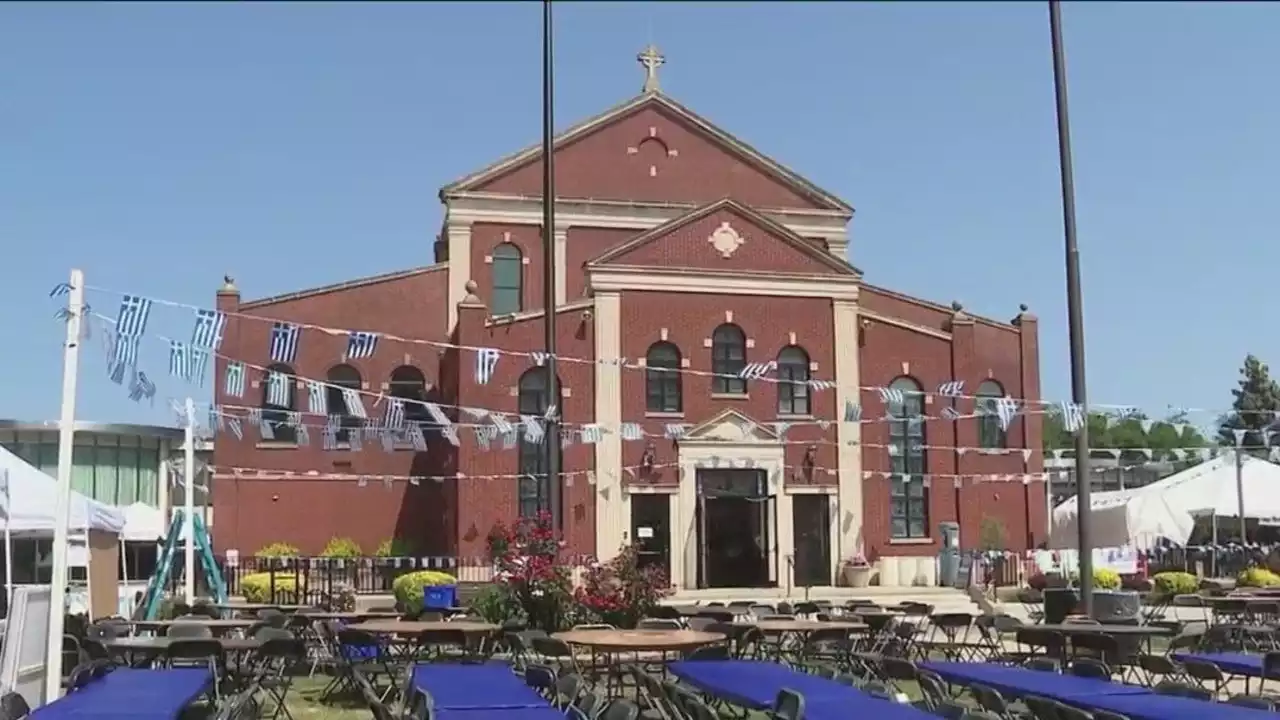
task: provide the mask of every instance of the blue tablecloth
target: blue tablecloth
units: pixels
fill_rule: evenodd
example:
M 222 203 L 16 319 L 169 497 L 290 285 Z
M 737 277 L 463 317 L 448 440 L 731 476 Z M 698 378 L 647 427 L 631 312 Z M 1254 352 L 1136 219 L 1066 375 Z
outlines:
M 775 663 L 748 661 L 677 661 L 668 666 L 672 673 L 699 690 L 738 706 L 757 710 L 771 708 L 779 691 L 786 688 L 805 696 L 805 716 L 810 720 L 844 719 L 860 716 L 874 717 L 878 720 L 927 720 L 933 716 L 909 705 L 878 699 L 840 682 L 802 673 Z
M 1154 694 L 1142 695 L 1131 694 L 1127 695 L 1098 695 L 1078 698 L 1068 703 L 1089 710 L 1103 710 L 1120 714 L 1132 720 L 1263 720 L 1276 717 L 1272 713 L 1229 705 L 1224 703 L 1213 703 L 1194 699 Z
M 433 717 L 438 720 L 565 720 L 565 712 L 549 706 L 537 708 L 507 708 L 503 709 L 483 708 L 434 710 Z
M 942 662 L 924 662 L 919 667 L 935 672 L 947 681 L 962 685 L 981 684 L 1011 696 L 1034 695 L 1070 703 L 1077 698 L 1104 695 L 1151 695 L 1152 691 L 1148 688 L 1068 675 L 986 663 Z
M 497 661 L 483 664 L 460 664 L 444 663 L 417 665 L 413 674 L 413 687 L 431 695 L 436 710 L 511 709 L 548 708 L 549 702 L 525 684 L 523 679 L 513 673 L 509 665 Z
M 86 718 L 145 720 L 173 720 L 212 684 L 213 674 L 207 669 L 176 669 L 158 670 L 119 668 L 54 702 L 35 710 L 31 716 L 36 720 L 48 720 Z
M 1226 673 L 1233 675 L 1253 677 L 1261 677 L 1263 656 L 1259 655 L 1239 653 L 1175 653 L 1174 658 L 1180 661 L 1186 659 L 1196 660 L 1213 663 Z M 1273 678 L 1280 677 L 1273 674 Z

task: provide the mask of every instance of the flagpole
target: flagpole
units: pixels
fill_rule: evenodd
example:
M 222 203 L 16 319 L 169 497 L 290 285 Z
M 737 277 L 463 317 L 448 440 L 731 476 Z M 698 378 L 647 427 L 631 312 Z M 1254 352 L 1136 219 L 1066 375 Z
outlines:
M 193 398 L 187 397 L 185 403 L 184 452 L 184 516 L 185 537 L 184 560 L 184 586 L 186 602 L 191 607 L 195 604 L 195 575 L 194 500 L 195 452 L 195 412 Z
M 57 482 L 55 498 L 49 617 L 46 656 L 45 699 L 49 702 L 60 695 L 62 681 L 62 648 L 67 595 L 69 535 L 69 518 L 72 495 L 71 481 L 75 427 L 78 368 L 84 298 L 84 276 L 82 271 L 74 269 L 70 272 L 64 351 L 64 365 L 59 430 Z
M 544 437 L 549 508 L 554 528 L 563 531 L 563 503 L 560 479 L 561 442 L 559 417 L 561 416 L 559 382 L 556 358 L 557 329 L 556 316 L 555 189 L 554 174 L 554 116 L 553 107 L 554 91 L 553 68 L 553 17 L 551 0 L 543 0 L 543 108 L 542 147 L 543 171 L 543 215 L 542 219 L 543 261 L 544 349 L 546 355 L 547 393 L 546 404 L 548 409 L 555 408 L 554 412 L 546 413 L 545 422 L 546 432 Z
M 11 526 L 12 511 L 9 469 L 4 469 L 0 477 L 3 482 L 3 492 L 5 512 L 4 547 L 6 566 L 5 576 L 6 590 L 6 616 L 12 607 L 13 573 L 13 560 Z
M 1083 423 L 1076 436 L 1077 522 L 1079 558 L 1079 585 L 1081 612 L 1092 618 L 1093 598 L 1093 576 L 1091 525 L 1091 486 L 1092 476 L 1090 467 L 1083 317 L 1079 253 L 1076 232 L 1074 185 L 1067 96 L 1066 68 L 1061 26 L 1060 0 L 1050 0 L 1049 9 L 1063 214 L 1071 375 L 1073 402 L 1082 414 Z

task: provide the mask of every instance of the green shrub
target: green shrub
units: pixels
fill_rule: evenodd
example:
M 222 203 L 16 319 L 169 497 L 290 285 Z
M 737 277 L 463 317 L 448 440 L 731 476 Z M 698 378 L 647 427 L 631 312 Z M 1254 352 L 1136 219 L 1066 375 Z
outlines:
M 290 573 L 271 573 L 264 572 L 245 575 L 240 579 L 239 588 L 246 601 L 250 603 L 276 603 L 285 605 L 296 604 L 298 596 L 297 577 Z M 275 598 L 271 597 L 273 586 L 275 591 Z
M 392 587 L 393 593 L 398 603 L 406 610 L 421 608 L 424 601 L 423 586 L 435 586 L 456 585 L 458 580 L 452 575 L 438 571 L 422 570 L 404 574 L 396 578 Z
M 341 559 L 349 559 L 361 557 L 363 554 L 359 544 L 353 539 L 346 537 L 333 537 L 328 542 L 321 553 L 321 557 Z
M 383 541 L 378 547 L 375 552 L 376 557 L 407 557 L 412 556 L 413 552 L 412 545 L 408 541 L 401 538 L 390 538 Z
M 260 549 L 255 555 L 255 557 L 262 558 L 285 558 L 298 557 L 300 553 L 299 549 L 295 546 L 282 542 L 276 542 L 267 545 Z
M 472 599 L 469 604 L 469 609 L 489 623 L 500 625 L 509 620 L 518 619 L 522 614 L 522 609 L 520 603 L 505 586 L 499 584 L 485 585 Z
M 1160 597 L 1169 598 L 1177 595 L 1194 594 L 1199 590 L 1199 579 L 1196 575 L 1186 572 L 1161 572 L 1152 577 L 1155 591 Z
M 1254 567 L 1246 570 L 1238 575 L 1237 580 L 1237 587 L 1270 587 L 1280 585 L 1280 576 L 1266 568 Z
M 1093 584 L 1095 589 L 1102 590 L 1120 590 L 1122 583 L 1121 576 L 1116 571 L 1106 568 L 1098 568 L 1093 571 Z

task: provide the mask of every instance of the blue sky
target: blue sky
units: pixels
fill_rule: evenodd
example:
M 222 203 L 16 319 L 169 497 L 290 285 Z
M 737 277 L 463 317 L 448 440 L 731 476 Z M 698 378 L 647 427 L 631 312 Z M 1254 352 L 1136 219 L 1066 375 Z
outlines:
M 0 290 L 0 331 L 6 339 L 0 417 L 55 419 L 59 404 L 62 330 L 46 292 L 74 265 L 85 269 L 89 284 L 208 306 L 224 272 L 234 275 L 247 298 L 429 263 L 441 212 L 435 193 L 441 185 L 539 138 L 540 16 L 539 4 L 0 3 L 0 233 L 5 271 Z M 853 4 L 566 3 L 557 10 L 557 117 L 564 126 L 635 94 L 642 83 L 635 52 L 652 40 L 665 52 L 664 91 L 855 205 L 850 255 L 871 282 L 1007 320 L 1024 301 L 1039 315 L 1045 397 L 1066 397 L 1069 384 L 1061 220 L 1046 6 L 1042 3 Z M 1245 352 L 1280 363 L 1280 338 L 1267 331 L 1277 259 L 1272 227 L 1280 99 L 1273 91 L 1279 4 L 1081 3 L 1064 6 L 1077 179 L 1091 401 L 1163 410 L 1167 406 L 1224 409 Z M 165 399 L 189 392 L 165 373 L 165 347 L 153 339 L 142 354 L 160 385 L 156 408 L 136 405 L 106 379 L 101 354 L 91 347 L 82 364 L 79 418 L 103 421 L 168 421 Z M 152 332 L 186 336 L 190 313 L 159 311 Z M 89 301 L 113 315 L 118 298 L 90 294 Z

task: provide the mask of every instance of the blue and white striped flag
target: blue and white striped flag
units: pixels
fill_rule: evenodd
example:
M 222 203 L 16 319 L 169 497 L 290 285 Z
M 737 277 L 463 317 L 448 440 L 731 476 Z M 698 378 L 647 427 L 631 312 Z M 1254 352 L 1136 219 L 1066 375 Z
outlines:
M 1007 431 L 1018 411 L 1017 401 L 1007 396 L 997 400 L 996 406 L 996 410 L 1001 429 Z
M 217 351 L 223 338 L 223 334 L 226 322 L 226 316 L 222 313 L 212 310 L 203 310 L 197 310 L 195 324 L 192 335 L 191 345 L 194 347 Z
M 396 430 L 403 428 L 405 420 L 405 412 L 403 400 L 396 398 L 391 398 L 387 404 L 385 412 L 384 423 L 385 428 Z
M 246 375 L 245 366 L 242 362 L 233 362 L 228 363 L 225 371 L 224 394 L 233 398 L 243 398 L 246 387 Z
M 308 409 L 311 414 L 320 415 L 328 415 L 327 402 L 327 389 L 324 384 L 313 380 L 307 380 L 308 402 Z
M 130 385 L 129 399 L 136 402 L 142 399 L 154 400 L 156 392 L 156 385 L 142 372 L 135 372 Z
M 188 348 L 190 357 L 188 379 L 192 383 L 199 387 L 203 387 L 204 380 L 208 370 L 210 354 L 207 350 L 192 347 Z
M 170 345 L 169 368 L 169 374 L 173 377 L 180 378 L 186 380 L 190 378 L 191 365 L 189 347 L 185 344 L 172 339 Z
M 274 362 L 292 365 L 296 362 L 300 332 L 300 326 L 287 323 L 278 322 L 273 324 L 270 340 L 270 357 Z
M 1071 433 L 1075 433 L 1081 431 L 1085 426 L 1085 415 L 1083 409 L 1079 404 L 1063 402 L 1060 406 L 1063 421 L 1064 429 Z
M 899 406 L 905 404 L 905 394 L 901 389 L 888 387 L 882 387 L 877 389 L 879 393 L 882 403 L 888 406 L 894 405 Z
M 286 408 L 290 407 L 290 386 L 291 378 L 286 374 L 272 371 L 268 373 L 267 381 L 266 404 L 278 407 Z
M 126 295 L 123 299 L 116 322 L 116 328 L 117 334 L 123 337 L 137 338 L 145 334 L 146 329 L 152 307 L 152 300 L 138 296 Z
M 376 350 L 379 336 L 377 333 L 351 331 L 349 335 L 346 356 L 347 360 L 371 358 Z
M 116 335 L 110 364 L 113 368 L 113 375 L 116 369 L 136 367 L 137 363 L 139 343 L 139 338 L 135 337 Z
M 477 362 L 476 366 L 475 375 L 476 382 L 483 385 L 488 383 L 491 379 L 495 371 L 500 358 L 500 354 L 498 350 L 489 348 L 482 348 L 476 351 Z
M 937 394 L 944 397 L 960 397 L 963 395 L 964 385 L 963 381 L 949 381 L 941 384 L 938 389 Z
M 349 388 L 342 388 L 342 394 L 347 413 L 352 417 L 363 419 L 367 419 L 367 415 L 361 395 L 357 390 Z

